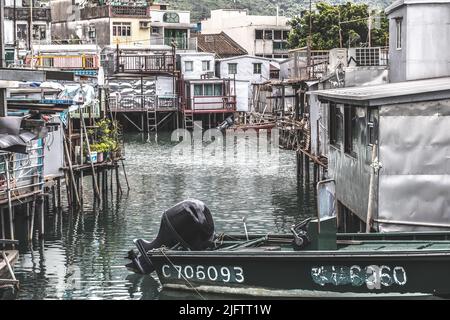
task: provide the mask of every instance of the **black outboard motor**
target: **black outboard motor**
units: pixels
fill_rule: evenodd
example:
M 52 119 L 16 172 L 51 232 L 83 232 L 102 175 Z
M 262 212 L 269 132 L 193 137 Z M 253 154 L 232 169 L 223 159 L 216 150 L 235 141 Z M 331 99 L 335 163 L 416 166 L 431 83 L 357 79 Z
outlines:
M 147 254 L 148 251 L 154 249 L 164 246 L 169 248 L 179 244 L 186 249 L 195 251 L 207 249 L 213 245 L 214 235 L 214 224 L 211 213 L 207 206 L 201 201 L 193 199 L 189 199 L 178 204 L 164 212 L 162 218 L 159 232 L 156 238 L 152 243 L 141 239 L 133 240 L 138 249 L 141 256 L 138 256 L 132 249 L 128 254 L 128 258 L 133 261 L 126 267 L 137 273 L 148 274 L 155 270 Z
M 218 130 L 223 131 L 233 126 L 234 122 L 234 117 L 235 116 L 231 115 L 222 122 L 217 128 Z

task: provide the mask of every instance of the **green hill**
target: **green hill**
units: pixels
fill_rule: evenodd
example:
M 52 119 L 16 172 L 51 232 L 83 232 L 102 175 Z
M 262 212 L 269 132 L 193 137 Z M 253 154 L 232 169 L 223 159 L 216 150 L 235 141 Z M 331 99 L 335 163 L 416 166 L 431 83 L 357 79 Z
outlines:
M 280 8 L 280 13 L 290 17 L 298 14 L 303 9 L 309 8 L 309 0 L 236 0 L 235 4 L 233 0 L 166 0 L 159 2 L 169 3 L 171 8 L 176 9 L 190 10 L 192 21 L 197 22 L 210 16 L 210 10 L 225 8 L 231 8 L 248 9 L 250 14 L 263 15 L 276 15 L 276 5 L 279 4 Z M 343 3 L 347 2 L 364 3 L 369 3 L 372 7 L 385 8 L 395 0 L 355 0 L 351 1 L 345 0 L 324 0 L 330 3 Z M 313 0 L 313 3 L 318 1 L 317 0 Z

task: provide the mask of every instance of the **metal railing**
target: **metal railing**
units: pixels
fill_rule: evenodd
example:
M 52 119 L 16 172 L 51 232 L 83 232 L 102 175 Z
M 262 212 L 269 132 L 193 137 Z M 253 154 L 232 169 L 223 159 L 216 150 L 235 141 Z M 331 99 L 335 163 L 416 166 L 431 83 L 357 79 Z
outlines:
M 38 193 L 43 190 L 43 169 L 44 161 L 43 146 L 31 146 L 31 144 L 27 147 L 28 154 L 11 153 L 3 152 L 0 153 L 0 203 L 8 201 L 8 197 L 12 201 L 21 196 L 29 194 Z
M 158 72 L 166 72 L 173 73 L 175 70 L 175 60 L 173 55 L 118 55 L 116 63 L 116 72 L 129 72 L 133 73 Z
M 184 111 L 194 111 L 217 110 L 236 111 L 236 96 L 231 95 L 229 96 L 195 96 L 190 99 L 190 103 L 185 107 Z

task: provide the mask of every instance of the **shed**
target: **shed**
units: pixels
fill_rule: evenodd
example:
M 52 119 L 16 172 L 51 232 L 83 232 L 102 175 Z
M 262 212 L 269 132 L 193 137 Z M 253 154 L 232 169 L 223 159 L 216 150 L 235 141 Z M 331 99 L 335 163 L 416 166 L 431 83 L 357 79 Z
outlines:
M 437 230 L 450 228 L 450 130 L 450 77 L 360 87 L 346 88 L 309 92 L 310 98 L 319 100 L 325 108 L 328 127 L 329 174 L 336 182 L 336 195 L 341 211 L 340 224 L 346 216 L 355 216 L 366 223 L 368 214 L 374 229 L 381 232 L 397 231 Z M 368 210 L 372 171 L 374 173 L 372 181 L 373 198 L 371 202 L 373 210 Z

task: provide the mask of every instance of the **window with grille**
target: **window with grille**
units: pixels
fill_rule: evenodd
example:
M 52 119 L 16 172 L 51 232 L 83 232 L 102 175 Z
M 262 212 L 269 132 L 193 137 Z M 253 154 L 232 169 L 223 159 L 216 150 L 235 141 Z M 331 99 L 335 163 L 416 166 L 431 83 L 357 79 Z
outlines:
M 120 37 L 127 37 L 131 36 L 131 23 L 121 22 L 114 22 L 113 25 L 113 36 Z
M 380 49 L 378 48 L 356 48 L 356 59 L 358 66 L 379 66 L 380 64 Z
M 254 63 L 253 66 L 253 73 L 256 74 L 261 74 L 262 72 L 262 63 Z
M 163 17 L 163 21 L 169 23 L 179 23 L 179 15 L 177 13 L 173 12 L 166 12 Z
M 231 74 L 237 74 L 237 63 L 229 63 L 228 66 L 228 73 Z
M 263 30 L 255 30 L 255 39 L 260 40 L 264 39 L 263 38 Z

